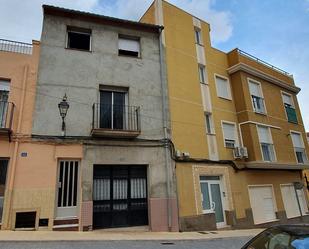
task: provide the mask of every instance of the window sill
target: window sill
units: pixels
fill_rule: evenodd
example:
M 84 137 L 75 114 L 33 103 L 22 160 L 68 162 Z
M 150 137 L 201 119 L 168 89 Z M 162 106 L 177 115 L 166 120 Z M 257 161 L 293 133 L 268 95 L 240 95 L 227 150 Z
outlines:
M 195 44 L 200 46 L 204 47 L 204 44 L 199 43 L 195 42 Z
M 67 47 L 64 49 L 69 50 L 78 51 L 92 53 L 92 50 L 86 50 L 82 49 L 70 48 Z
M 267 113 L 266 112 L 262 112 L 254 111 L 254 113 L 265 116 L 267 116 Z
M 204 82 L 200 82 L 200 84 L 206 85 L 210 85 L 208 83 Z
M 298 125 L 298 122 L 295 122 L 288 120 L 287 121 L 292 124 Z
M 132 56 L 128 55 L 118 54 L 119 57 L 123 57 L 127 58 L 125 57 L 130 58 L 134 58 L 132 59 L 136 58 L 135 59 L 140 59 L 141 61 L 142 57 L 141 56 L 137 56 L 137 58 L 136 56 Z
M 210 133 L 206 132 L 206 135 L 215 136 L 216 136 L 216 133 Z
M 224 100 L 232 101 L 232 98 L 228 98 L 220 96 L 217 97 Z

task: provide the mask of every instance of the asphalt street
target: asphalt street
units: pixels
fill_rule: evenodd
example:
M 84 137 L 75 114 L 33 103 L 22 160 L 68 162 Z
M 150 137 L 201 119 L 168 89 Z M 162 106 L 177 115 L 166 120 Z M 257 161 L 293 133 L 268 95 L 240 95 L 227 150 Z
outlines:
M 70 248 L 79 249 L 177 249 L 240 249 L 251 237 L 235 237 L 233 238 L 227 238 L 207 240 L 186 240 L 164 241 L 61 241 L 39 242 L 4 242 L 0 241 L 0 248 L 3 249 L 72 249 Z

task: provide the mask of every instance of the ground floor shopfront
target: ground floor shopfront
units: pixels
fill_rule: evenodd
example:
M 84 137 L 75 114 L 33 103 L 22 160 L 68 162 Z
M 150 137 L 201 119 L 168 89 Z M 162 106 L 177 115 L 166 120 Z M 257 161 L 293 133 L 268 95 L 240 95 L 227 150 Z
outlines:
M 146 226 L 152 231 L 178 231 L 178 217 L 175 187 L 173 183 L 173 166 L 166 167 L 164 147 L 148 144 L 144 147 L 132 144 L 125 146 L 111 142 L 107 144 L 98 143 L 92 144 L 65 142 L 44 141 L 43 140 L 3 144 L 0 150 L 0 164 L 1 170 L 0 179 L 1 229 L 6 230 L 21 229 L 52 230 L 76 230 L 84 231 L 96 229 L 115 227 Z M 167 175 L 172 177 L 167 188 Z
M 302 182 L 302 178 L 301 171 L 273 170 L 248 170 L 236 171 L 229 165 L 208 165 L 184 163 L 177 163 L 176 167 L 180 224 L 180 230 L 184 231 L 197 230 L 210 230 L 227 227 L 236 228 L 248 228 L 271 225 L 277 223 L 283 223 L 309 221 L 308 210 L 308 201 L 304 189 L 295 189 L 294 182 Z

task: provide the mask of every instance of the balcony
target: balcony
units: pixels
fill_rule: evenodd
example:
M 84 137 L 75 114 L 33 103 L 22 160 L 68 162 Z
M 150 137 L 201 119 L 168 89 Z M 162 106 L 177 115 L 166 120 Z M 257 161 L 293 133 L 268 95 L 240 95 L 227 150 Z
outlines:
M 109 104 L 104 104 L 95 103 L 93 106 L 93 119 L 92 130 L 91 132 L 92 136 L 105 137 L 131 138 L 135 138 L 139 135 L 141 130 L 140 121 L 140 108 L 135 106 L 129 106 Z
M 236 69 L 237 71 L 237 66 L 245 65 L 248 69 L 247 70 L 253 69 L 260 73 L 267 75 L 271 78 L 277 79 L 280 81 L 292 86 L 293 87 L 295 87 L 294 82 L 293 76 L 287 72 L 262 60 L 239 49 L 235 49 L 228 53 L 229 73 L 233 73 Z
M 0 39 L 0 51 L 4 51 L 9 52 L 18 53 L 31 55 L 32 54 L 33 46 L 32 44 L 19 42 L 10 40 Z
M 12 126 L 14 111 L 15 107 L 14 103 L 9 102 L 5 101 L 0 101 L 0 134 L 4 134 L 6 133 L 10 135 L 12 130 Z

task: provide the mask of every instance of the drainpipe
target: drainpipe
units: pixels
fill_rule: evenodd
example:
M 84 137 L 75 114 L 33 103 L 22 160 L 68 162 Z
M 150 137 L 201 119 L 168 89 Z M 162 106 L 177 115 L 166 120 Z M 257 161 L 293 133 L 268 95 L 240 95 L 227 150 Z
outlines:
M 164 138 L 165 140 L 169 139 L 167 130 L 168 128 L 168 117 L 167 108 L 168 110 L 167 94 L 166 94 L 168 87 L 166 83 L 165 73 L 164 75 L 165 70 L 163 52 L 163 47 L 162 28 L 160 31 L 159 39 L 160 61 L 160 76 L 161 80 L 162 100 L 163 124 L 164 134 Z M 170 232 L 172 229 L 172 204 L 170 198 L 171 200 L 171 190 L 172 184 L 171 180 L 172 176 L 170 173 L 171 167 L 170 168 L 171 163 L 169 155 L 169 146 L 165 144 L 165 158 L 166 172 L 166 176 L 167 182 L 166 180 L 167 192 L 167 202 L 168 224 L 168 228 Z
M 7 226 L 9 225 L 12 212 L 11 207 L 12 209 L 13 203 L 13 197 L 14 185 L 15 177 L 16 165 L 18 153 L 19 144 L 18 137 L 14 145 L 14 151 L 13 153 L 9 180 L 8 187 L 9 185 L 8 190 L 11 190 L 11 194 L 9 195 L 9 199 L 8 201 L 9 205 L 8 207 Z M 16 133 L 19 134 L 21 130 L 22 119 L 23 115 L 25 97 L 26 93 L 26 85 L 29 67 L 27 64 L 24 68 L 23 77 L 21 98 L 20 107 L 17 126 Z

